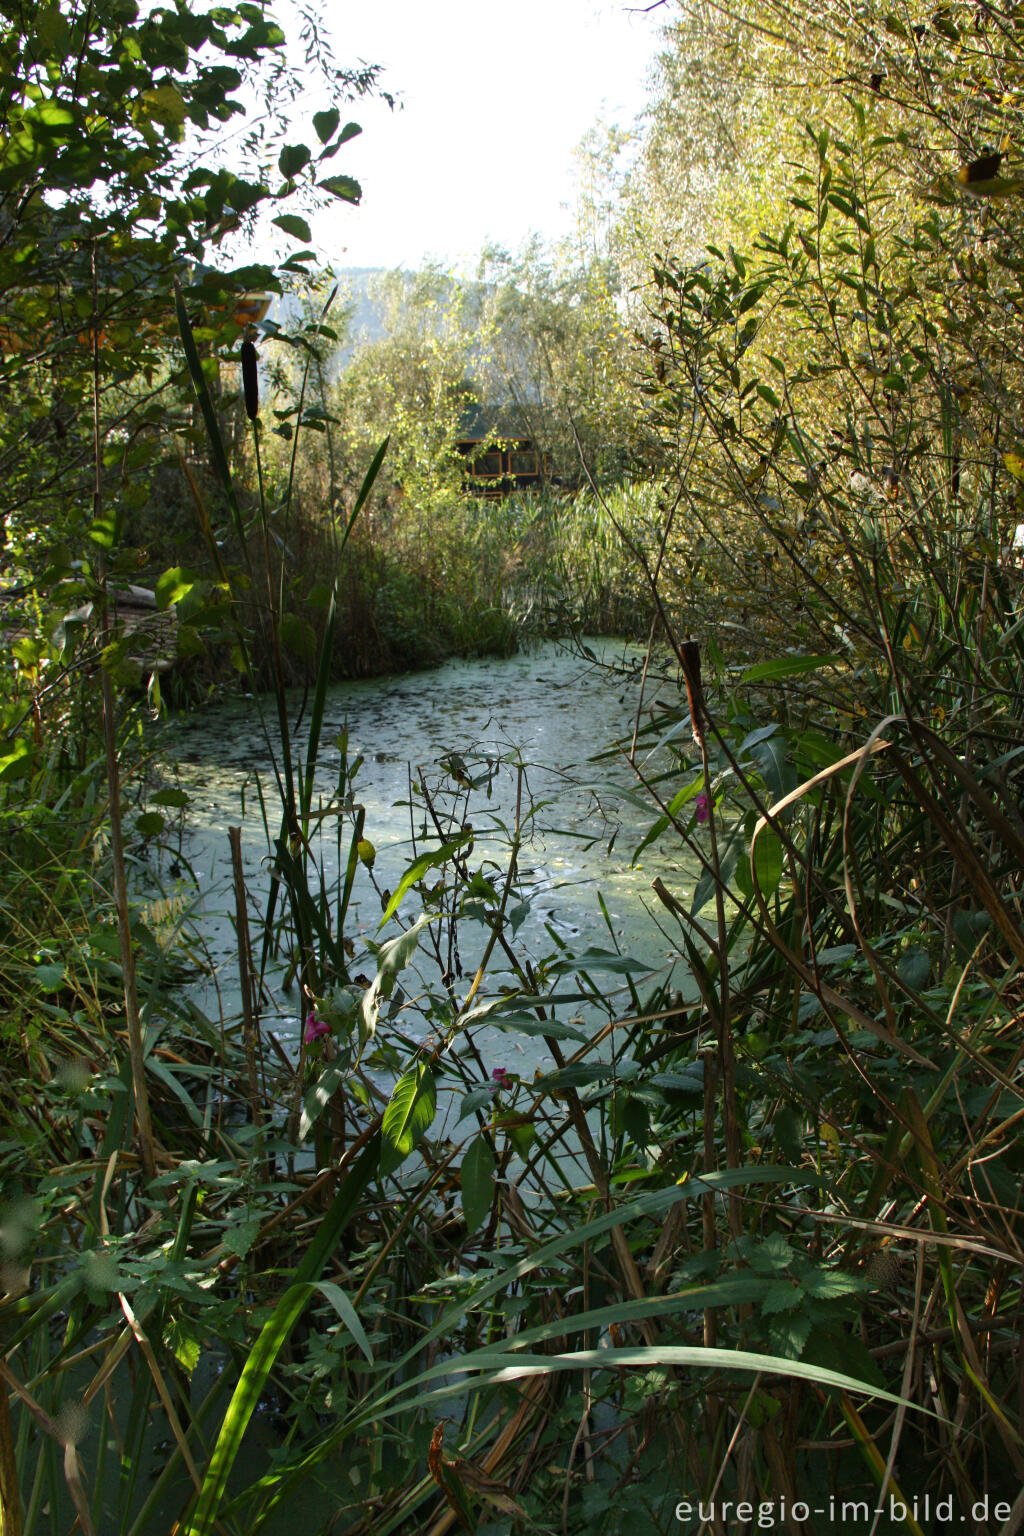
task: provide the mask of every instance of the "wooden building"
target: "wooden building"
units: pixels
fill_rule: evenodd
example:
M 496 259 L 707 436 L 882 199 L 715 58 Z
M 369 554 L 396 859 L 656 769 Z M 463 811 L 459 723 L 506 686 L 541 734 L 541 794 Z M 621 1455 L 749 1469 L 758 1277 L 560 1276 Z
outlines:
M 456 448 L 466 462 L 463 485 L 469 492 L 492 498 L 500 498 L 520 490 L 543 485 L 550 480 L 551 468 L 549 455 L 542 453 L 529 438 L 504 438 L 463 437 L 457 441 Z

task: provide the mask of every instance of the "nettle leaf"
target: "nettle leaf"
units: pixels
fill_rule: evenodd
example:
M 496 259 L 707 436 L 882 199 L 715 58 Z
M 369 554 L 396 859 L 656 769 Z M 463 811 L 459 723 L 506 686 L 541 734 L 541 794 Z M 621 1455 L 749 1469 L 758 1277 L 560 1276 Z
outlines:
M 461 1198 L 467 1229 L 470 1235 L 481 1226 L 491 1211 L 495 1193 L 494 1178 L 496 1163 L 490 1144 L 485 1136 L 481 1135 L 475 1138 L 464 1156 L 460 1171 Z
M 766 1314 L 789 1311 L 799 1306 L 803 1298 L 803 1293 L 799 1284 L 788 1280 L 779 1280 L 771 1283 L 762 1294 L 759 1303 L 761 1313 Z
M 430 1068 L 424 1062 L 419 1062 L 401 1077 L 396 1084 L 382 1119 L 380 1168 L 383 1175 L 394 1172 L 413 1151 L 434 1120 L 436 1112 L 436 1084 Z
M 224 1232 L 223 1241 L 226 1248 L 232 1253 L 241 1258 L 247 1254 L 251 1248 L 259 1233 L 261 1223 L 258 1218 L 249 1218 L 238 1223 L 229 1228 Z
M 34 978 L 38 986 L 44 991 L 56 991 L 63 985 L 66 972 L 65 964 L 47 963 L 36 965 Z
M 907 950 L 901 958 L 897 967 L 897 973 L 901 981 L 913 991 L 920 991 L 926 987 L 931 977 L 932 963 L 928 953 L 917 945 Z

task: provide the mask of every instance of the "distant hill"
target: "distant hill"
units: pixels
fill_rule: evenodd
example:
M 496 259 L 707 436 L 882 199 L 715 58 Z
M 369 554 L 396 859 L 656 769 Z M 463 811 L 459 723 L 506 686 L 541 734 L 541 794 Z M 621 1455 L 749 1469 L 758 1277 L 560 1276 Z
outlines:
M 343 367 L 358 345 L 380 340 L 384 336 L 383 307 L 373 296 L 373 290 L 387 274 L 387 268 L 343 268 L 333 275 L 340 286 L 332 310 L 338 333 L 348 332 L 339 355 L 339 362 Z M 301 317 L 303 302 L 299 295 L 287 293 L 272 303 L 269 318 L 285 329 Z M 351 311 L 346 328 L 339 323 L 345 310 Z

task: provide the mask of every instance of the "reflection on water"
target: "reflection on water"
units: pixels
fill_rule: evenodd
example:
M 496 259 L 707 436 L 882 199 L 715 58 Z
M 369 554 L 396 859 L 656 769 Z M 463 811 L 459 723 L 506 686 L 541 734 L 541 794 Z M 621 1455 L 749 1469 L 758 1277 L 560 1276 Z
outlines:
M 473 826 L 472 866 L 497 881 L 506 868 L 517 795 L 517 764 L 523 764 L 523 813 L 532 807 L 519 859 L 520 909 L 515 948 L 535 961 L 563 946 L 619 948 L 665 978 L 677 956 L 672 935 L 663 929 L 663 909 L 650 898 L 651 880 L 658 874 L 681 899 L 692 892 L 695 876 L 671 835 L 632 867 L 631 857 L 656 814 L 635 795 L 636 778 L 622 755 L 596 765 L 588 760 L 619 738 L 629 744 L 639 699 L 637 650 L 593 641 L 593 650 L 618 659 L 625 669 L 614 675 L 552 643 L 510 658 L 448 663 L 433 672 L 342 684 L 328 693 L 313 806 L 328 806 L 337 792 L 341 734 L 347 730 L 349 761 L 360 758 L 353 799 L 366 809 L 365 835 L 378 850 L 372 878 L 360 867 L 347 930 L 360 949 L 360 938 L 377 938 L 384 890 L 393 890 L 416 853 L 437 845 L 437 824 L 424 804 L 419 787 L 429 790 L 440 825 Z M 265 887 L 269 851 L 264 809 L 272 837 L 278 831 L 273 763 L 256 701 L 240 699 L 168 728 L 165 762 L 174 762 L 192 799 L 185 850 L 204 892 L 202 926 L 213 957 L 222 968 L 221 996 L 231 1008 L 236 942 L 229 918 L 231 879 L 227 827 L 241 824 L 247 879 L 253 892 Z M 348 847 L 351 819 L 329 815 L 323 820 L 321 849 L 328 885 Z M 460 937 L 462 970 L 468 981 L 487 934 L 479 921 Z M 401 906 L 402 927 L 418 913 L 419 898 L 411 891 Z M 304 760 L 308 708 L 297 737 L 296 761 Z M 294 1039 L 298 1018 L 279 1018 L 284 1040 Z M 277 742 L 272 704 L 262 703 L 271 740 Z M 649 681 L 643 706 L 646 719 L 657 694 Z M 302 709 L 302 697 L 289 699 L 293 721 Z M 480 786 L 467 793 L 460 783 L 468 777 Z M 393 921 L 378 937 L 387 938 L 399 931 Z M 608 975 L 609 988 L 621 986 L 623 977 Z M 208 994 L 196 1000 L 210 1008 L 216 1000 Z M 604 900 L 611 928 L 600 910 L 598 891 Z M 677 966 L 672 984 L 686 986 Z M 679 783 L 661 786 L 668 799 Z M 544 1059 L 531 1048 L 530 1065 Z

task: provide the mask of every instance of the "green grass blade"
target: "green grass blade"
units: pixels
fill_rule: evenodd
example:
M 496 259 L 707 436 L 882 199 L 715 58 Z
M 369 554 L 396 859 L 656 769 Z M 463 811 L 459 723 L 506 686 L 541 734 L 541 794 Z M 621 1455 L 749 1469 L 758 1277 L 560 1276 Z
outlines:
M 319 1273 L 354 1212 L 379 1160 L 379 1133 L 373 1136 L 346 1178 L 293 1279 L 253 1346 L 227 1409 L 204 1479 L 194 1513 L 185 1527 L 186 1536 L 211 1536 L 217 1513 L 246 1430 L 274 1363 L 310 1298 Z
M 301 811 L 303 822 L 307 820 L 311 806 L 315 768 L 318 756 L 327 691 L 330 678 L 336 615 L 336 599 L 339 572 L 336 568 L 332 588 L 324 634 L 319 654 L 306 755 L 305 777 L 303 782 Z M 338 550 L 339 558 L 376 479 L 390 443 L 389 436 L 379 447 L 365 476 Z

